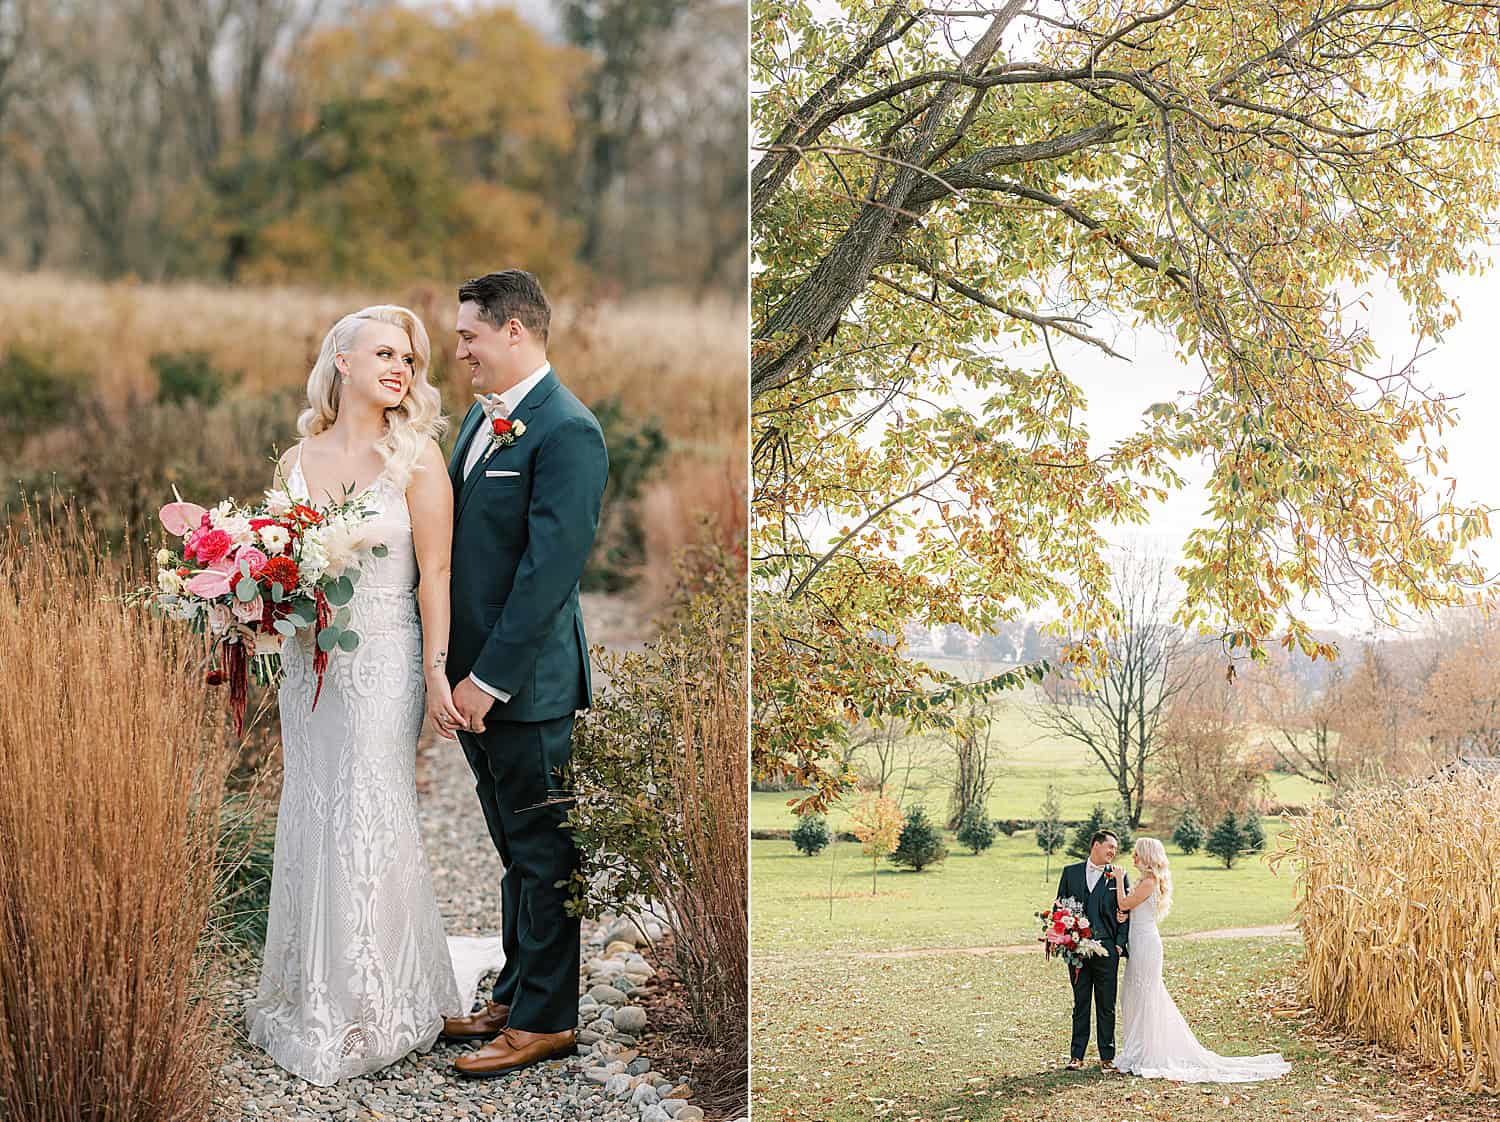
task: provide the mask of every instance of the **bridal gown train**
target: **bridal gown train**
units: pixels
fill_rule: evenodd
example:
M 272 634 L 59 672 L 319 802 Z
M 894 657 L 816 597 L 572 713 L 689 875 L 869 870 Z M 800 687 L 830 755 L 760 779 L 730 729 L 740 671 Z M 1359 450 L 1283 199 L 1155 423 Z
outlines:
M 315 710 L 311 638 L 305 632 L 282 642 L 284 678 L 279 697 L 284 757 L 284 781 L 277 826 L 267 937 L 257 995 L 246 1007 L 249 1038 L 285 1069 L 323 1087 L 389 1065 L 413 1051 L 432 1048 L 445 1016 L 467 1013 L 480 970 L 499 964 L 498 940 L 459 940 L 451 955 L 418 826 L 415 786 L 415 750 L 426 706 L 415 590 L 418 575 L 406 497 L 381 474 L 362 496 L 376 514 L 370 528 L 389 553 L 365 563 L 350 607 L 350 625 L 361 637 L 356 651 L 332 653 Z M 299 454 L 287 485 L 294 499 L 309 501 Z
M 1131 912 L 1128 958 L 1120 994 L 1121 1039 L 1114 1064 L 1122 1071 L 1141 1076 L 1193 1083 L 1233 1083 L 1273 1079 L 1290 1072 L 1290 1065 L 1277 1053 L 1245 1057 L 1223 1057 L 1200 1045 L 1163 984 L 1163 944 L 1156 920 L 1156 897 L 1154 893 Z

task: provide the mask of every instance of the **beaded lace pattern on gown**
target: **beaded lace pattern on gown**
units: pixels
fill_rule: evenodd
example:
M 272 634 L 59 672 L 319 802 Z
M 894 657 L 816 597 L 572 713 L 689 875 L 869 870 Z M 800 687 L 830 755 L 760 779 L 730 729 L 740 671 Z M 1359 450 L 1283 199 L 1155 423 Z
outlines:
M 260 985 L 245 1014 L 249 1037 L 284 1069 L 323 1086 L 389 1065 L 414 1050 L 431 1049 L 445 1016 L 468 1011 L 460 993 L 418 826 L 415 784 L 415 751 L 426 705 L 416 595 L 417 568 L 406 498 L 382 473 L 362 496 L 375 515 L 370 528 L 389 553 L 365 562 L 350 607 L 350 625 L 361 637 L 355 652 L 333 652 L 315 710 L 311 636 L 306 631 L 282 642 L 284 677 L 279 696 L 285 776 L 276 831 L 270 911 Z M 299 453 L 287 485 L 294 498 L 310 501 Z
M 1114 1062 L 1120 1070 L 1141 1076 L 1193 1083 L 1233 1083 L 1273 1079 L 1290 1072 L 1290 1065 L 1277 1053 L 1245 1057 L 1223 1057 L 1200 1045 L 1163 983 L 1163 945 L 1156 918 L 1156 892 L 1131 912 L 1128 956 L 1120 996 L 1121 1043 Z

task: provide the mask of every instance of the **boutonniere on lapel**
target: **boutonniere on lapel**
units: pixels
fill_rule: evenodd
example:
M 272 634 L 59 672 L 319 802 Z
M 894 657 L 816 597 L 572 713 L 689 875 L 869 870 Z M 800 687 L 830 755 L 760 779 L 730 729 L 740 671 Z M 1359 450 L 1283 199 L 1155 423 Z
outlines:
M 490 422 L 491 432 L 490 437 L 492 450 L 497 450 L 513 444 L 526 433 L 526 425 L 520 420 L 513 421 L 502 417 L 493 417 Z

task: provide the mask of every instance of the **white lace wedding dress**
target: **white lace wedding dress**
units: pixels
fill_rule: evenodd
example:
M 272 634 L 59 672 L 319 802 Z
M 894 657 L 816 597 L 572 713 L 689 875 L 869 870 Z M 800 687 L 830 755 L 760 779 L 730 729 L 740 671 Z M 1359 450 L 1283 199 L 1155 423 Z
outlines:
M 1163 984 L 1163 945 L 1156 918 L 1156 896 L 1154 892 L 1130 913 L 1129 953 L 1125 961 L 1125 975 L 1120 990 L 1120 1045 L 1114 1062 L 1121 1071 L 1147 1077 L 1194 1083 L 1233 1083 L 1273 1079 L 1290 1072 L 1290 1065 L 1277 1053 L 1245 1057 L 1223 1057 L 1200 1045 Z
M 425 709 L 420 627 L 414 590 L 418 575 L 406 497 L 381 474 L 362 496 L 376 514 L 370 528 L 390 552 L 365 563 L 350 606 L 350 625 L 361 637 L 355 652 L 332 652 L 316 709 L 311 637 L 305 632 L 282 642 L 284 680 L 279 695 L 285 776 L 277 826 L 267 939 L 257 995 L 246 1007 L 249 1038 L 286 1070 L 323 1087 L 388 1065 L 416 1050 L 430 1050 L 446 1016 L 466 1013 L 481 971 L 502 961 L 498 940 L 462 940 L 466 989 L 460 989 L 418 826 L 415 786 L 415 749 Z M 309 501 L 299 454 L 287 483 L 294 499 Z

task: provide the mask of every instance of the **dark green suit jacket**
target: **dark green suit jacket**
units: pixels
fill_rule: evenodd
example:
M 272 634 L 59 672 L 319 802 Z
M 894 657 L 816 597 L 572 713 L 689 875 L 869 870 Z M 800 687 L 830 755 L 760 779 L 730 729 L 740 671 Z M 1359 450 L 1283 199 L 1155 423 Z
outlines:
M 448 467 L 456 494 L 450 595 L 452 608 L 448 674 L 455 684 L 471 674 L 511 696 L 490 710 L 493 720 L 537 722 L 565 716 L 589 705 L 591 698 L 588 646 L 579 605 L 579 581 L 594 540 L 609 468 L 603 433 L 593 414 L 549 372 L 517 406 L 510 420 L 523 422 L 526 430 L 512 445 L 486 452 L 465 481 L 461 472 L 473 438 L 488 441 L 483 412 L 477 402 L 465 417 Z

